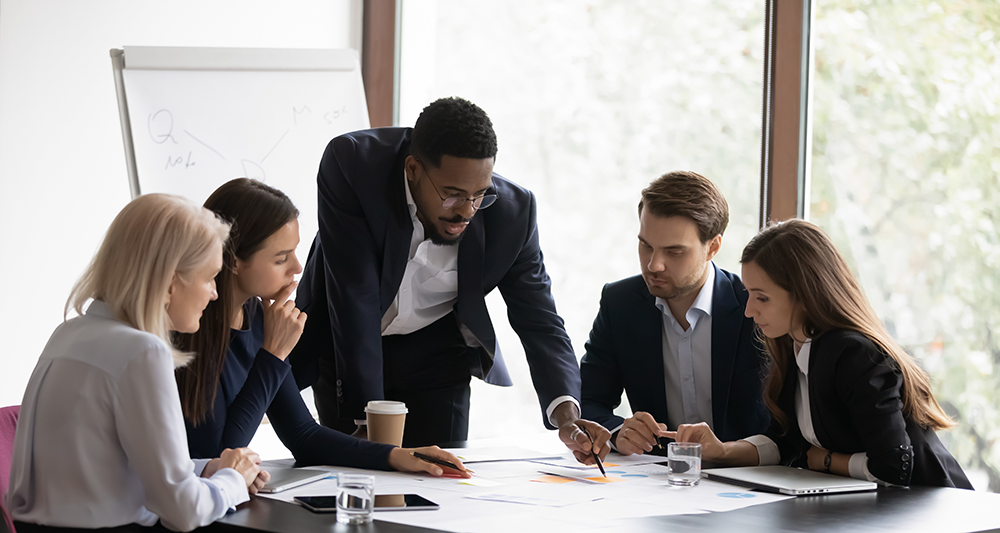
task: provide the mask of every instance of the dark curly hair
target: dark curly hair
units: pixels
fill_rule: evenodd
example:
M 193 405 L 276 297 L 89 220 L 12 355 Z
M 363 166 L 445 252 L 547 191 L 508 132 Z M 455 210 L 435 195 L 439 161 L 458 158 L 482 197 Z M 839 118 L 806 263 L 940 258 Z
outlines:
M 469 101 L 458 97 L 449 97 L 436 100 L 423 109 L 413 128 L 410 153 L 435 167 L 440 167 L 442 156 L 447 155 L 461 158 L 480 159 L 495 158 L 497 151 L 497 141 L 491 120 L 482 109 Z

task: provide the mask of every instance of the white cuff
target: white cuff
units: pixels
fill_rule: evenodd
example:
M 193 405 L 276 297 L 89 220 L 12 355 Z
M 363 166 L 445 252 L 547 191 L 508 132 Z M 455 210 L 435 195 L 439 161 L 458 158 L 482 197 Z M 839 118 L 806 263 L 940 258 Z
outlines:
M 613 451 L 618 452 L 618 450 L 614 442 L 615 439 L 610 439 L 609 443 Z M 611 431 L 612 437 L 616 431 L 620 431 L 622 428 L 624 424 L 623 423 Z
M 577 399 L 569 395 L 565 395 L 555 398 L 549 405 L 546 410 L 546 418 L 552 426 L 558 426 L 552 418 L 552 415 L 555 409 L 564 402 L 571 402 L 577 406 L 578 410 L 580 410 L 580 404 Z
M 207 465 L 212 459 L 191 459 L 194 463 L 194 472 L 196 476 L 200 477 L 202 473 Z
M 224 468 L 213 474 L 209 480 L 211 484 L 218 488 L 224 506 L 229 509 L 235 508 L 236 506 L 250 500 L 249 495 L 244 477 L 239 472 L 232 468 Z
M 754 435 L 741 440 L 751 443 L 756 447 L 758 453 L 759 461 L 758 465 L 775 465 L 780 463 L 780 452 L 776 444 L 768 437 L 764 435 Z
M 868 460 L 867 454 L 863 452 L 852 454 L 849 460 L 849 474 L 851 478 L 870 481 L 873 482 L 882 482 L 880 480 L 870 473 L 867 466 Z

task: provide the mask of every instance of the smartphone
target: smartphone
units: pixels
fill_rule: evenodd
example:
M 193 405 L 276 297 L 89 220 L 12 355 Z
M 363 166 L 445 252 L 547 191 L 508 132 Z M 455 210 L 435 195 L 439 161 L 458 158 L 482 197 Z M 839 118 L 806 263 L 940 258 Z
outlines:
M 395 494 L 391 495 L 375 495 L 374 510 L 379 511 L 429 510 L 439 510 L 439 505 L 416 494 Z M 308 496 L 297 497 L 293 498 L 311 511 L 319 513 L 336 513 L 336 496 Z

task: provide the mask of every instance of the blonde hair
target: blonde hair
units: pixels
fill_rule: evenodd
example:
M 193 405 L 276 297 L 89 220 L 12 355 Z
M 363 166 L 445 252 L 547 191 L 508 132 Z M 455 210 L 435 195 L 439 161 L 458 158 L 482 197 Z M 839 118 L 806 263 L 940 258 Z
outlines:
M 794 301 L 802 305 L 805 332 L 811 339 L 833 329 L 851 330 L 864 335 L 892 360 L 903 377 L 902 397 L 904 414 L 924 428 L 951 429 L 956 423 L 944 412 L 933 395 L 929 377 L 913 358 L 895 342 L 883 325 L 842 257 L 823 230 L 800 218 L 769 225 L 753 238 L 743 251 L 741 264 L 753 263 L 763 270 L 774 283 L 788 292 Z M 788 335 L 775 339 L 763 339 L 768 354 L 774 360 L 770 366 L 764 389 L 764 402 L 781 427 L 786 427 L 787 415 L 778 407 L 778 398 L 785 379 L 786 364 L 793 356 L 792 339 Z
M 182 366 L 190 360 L 190 355 L 176 349 L 171 340 L 170 321 L 166 310 L 168 290 L 176 274 L 183 280 L 191 273 L 207 264 L 229 235 L 230 225 L 216 217 L 214 213 L 181 197 L 164 194 L 147 194 L 133 200 L 119 213 L 111 224 L 97 252 L 84 273 L 74 286 L 64 308 L 64 319 L 71 307 L 82 316 L 85 304 L 91 299 L 103 301 L 115 317 L 136 329 L 156 335 L 168 345 L 173 354 L 175 366 Z

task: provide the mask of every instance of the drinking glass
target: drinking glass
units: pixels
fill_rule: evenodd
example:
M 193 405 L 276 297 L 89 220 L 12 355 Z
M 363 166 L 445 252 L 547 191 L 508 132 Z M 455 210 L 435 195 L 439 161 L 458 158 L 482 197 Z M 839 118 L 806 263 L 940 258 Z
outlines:
M 374 487 L 374 476 L 368 475 L 339 473 L 337 483 L 339 491 L 336 502 L 337 512 L 337 522 L 347 524 L 363 524 L 371 522 L 373 517 Z
M 701 461 L 702 449 L 701 444 L 695 443 L 673 442 L 668 444 L 667 458 L 669 470 L 668 479 L 670 485 L 679 486 L 693 486 L 698 484 L 700 480 Z

